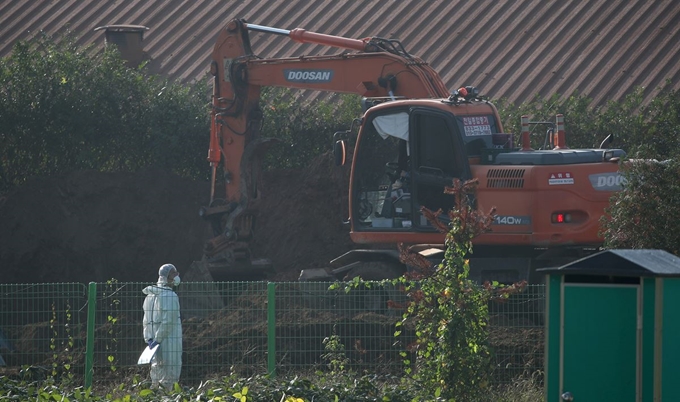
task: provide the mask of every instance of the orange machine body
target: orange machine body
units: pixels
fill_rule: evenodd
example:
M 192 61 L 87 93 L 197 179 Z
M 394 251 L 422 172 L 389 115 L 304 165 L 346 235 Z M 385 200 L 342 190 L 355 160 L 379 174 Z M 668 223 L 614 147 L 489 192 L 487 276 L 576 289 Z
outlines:
M 547 250 L 581 250 L 599 247 L 602 241 L 598 234 L 599 222 L 610 196 L 621 187 L 617 161 L 624 154 L 622 150 L 569 149 L 566 144 L 563 119 L 558 121 L 560 129 L 551 140 L 549 149 L 535 150 L 530 147 L 528 131 L 518 137 L 504 132 L 499 114 L 493 104 L 481 98 L 473 87 L 462 88 L 451 93 L 439 76 L 425 61 L 406 52 L 399 41 L 379 38 L 351 39 L 296 29 L 291 31 L 250 24 L 242 20 L 231 20 L 219 34 L 212 55 L 211 70 L 214 80 L 211 134 L 208 158 L 213 173 L 210 202 L 201 213 L 212 222 L 215 237 L 208 242 L 207 260 L 223 260 L 226 266 L 238 259 L 250 259 L 248 244 L 258 214 L 249 207 L 258 194 L 257 187 L 259 159 L 269 142 L 260 132 L 262 117 L 260 94 L 262 86 L 272 86 L 357 94 L 365 98 L 365 111 L 355 137 L 341 139 L 343 152 L 351 143 L 354 147 L 350 178 L 350 236 L 356 244 L 443 244 L 443 237 L 420 214 L 421 205 L 433 210 L 452 208 L 451 198 L 443 195 L 443 188 L 455 178 L 466 180 L 476 178 L 479 182 L 476 205 L 485 212 L 495 206 L 497 215 L 490 232 L 475 239 L 475 248 L 501 258 L 506 251 L 519 258 L 532 260 Z M 251 49 L 249 30 L 287 36 L 294 41 L 340 48 L 345 50 L 335 55 L 264 58 L 256 56 Z M 364 257 L 394 259 L 394 252 L 377 257 L 375 253 L 358 252 L 333 261 L 336 266 L 356 266 Z M 523 132 L 528 124 L 528 117 L 523 117 Z

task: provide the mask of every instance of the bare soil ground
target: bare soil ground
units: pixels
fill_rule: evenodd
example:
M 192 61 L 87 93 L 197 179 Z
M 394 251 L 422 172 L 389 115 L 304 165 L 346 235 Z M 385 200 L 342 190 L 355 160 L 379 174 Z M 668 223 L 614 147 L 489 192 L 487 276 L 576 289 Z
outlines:
M 147 170 L 135 173 L 107 173 L 81 171 L 30 180 L 9 194 L 0 197 L 0 283 L 101 282 L 114 278 L 120 282 L 155 282 L 158 266 L 168 262 L 175 264 L 181 273 L 202 256 L 203 243 L 210 237 L 209 225 L 198 216 L 198 210 L 208 202 L 210 184 L 184 179 L 165 171 Z M 347 217 L 347 171 L 334 167 L 331 155 L 323 155 L 305 169 L 267 172 L 263 176 L 260 198 L 255 205 L 259 212 L 258 228 L 252 247 L 253 256 L 271 258 L 275 272 L 270 279 L 276 281 L 295 281 L 301 269 L 326 266 L 329 261 L 352 248 L 348 226 L 342 223 Z M 542 354 L 542 330 L 506 327 L 502 325 L 492 327 L 492 342 L 507 364 L 517 367 L 533 367 Z M 186 322 L 187 339 L 218 339 L 217 333 L 206 332 L 205 323 L 208 317 Z M 198 351 L 214 353 L 213 345 L 185 344 L 185 348 L 194 352 L 186 360 L 207 358 Z M 377 321 L 373 331 L 380 330 L 391 334 L 392 328 Z M 297 328 L 303 324 L 298 316 L 291 324 Z M 28 331 L 24 333 L 28 342 L 35 337 Z M 323 316 L 320 321 L 327 324 L 332 320 Z M 140 346 L 136 343 L 127 346 L 136 350 Z M 229 323 L 229 317 L 221 317 L 223 323 Z M 308 325 L 318 324 L 318 317 Z M 220 335 L 225 329 L 218 325 Z M 137 335 L 130 334 L 131 342 Z
M 0 263 L 3 273 L 0 283 L 79 282 L 104 281 L 114 278 L 120 281 L 155 281 L 158 267 L 167 262 L 175 264 L 182 274 L 194 260 L 201 260 L 203 243 L 210 237 L 208 224 L 198 216 L 198 209 L 208 203 L 209 183 L 187 180 L 165 171 L 147 170 L 135 173 L 103 173 L 92 171 L 82 171 L 31 180 L 0 199 Z M 319 157 L 308 169 L 271 172 L 264 173 L 260 197 L 256 204 L 259 213 L 258 228 L 252 248 L 254 257 L 266 257 L 272 260 L 276 271 L 271 279 L 281 281 L 296 280 L 301 269 L 326 265 L 333 258 L 350 249 L 349 227 L 341 223 L 347 219 L 347 188 L 346 173 L 333 165 L 331 156 Z

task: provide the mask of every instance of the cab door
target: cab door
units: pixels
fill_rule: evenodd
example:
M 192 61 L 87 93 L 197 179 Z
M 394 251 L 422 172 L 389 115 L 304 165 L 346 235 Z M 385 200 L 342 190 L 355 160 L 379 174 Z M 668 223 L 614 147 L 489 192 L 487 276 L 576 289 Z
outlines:
M 452 185 L 454 177 L 465 181 L 471 178 L 470 168 L 465 150 L 465 146 L 456 124 L 450 115 L 435 111 L 419 108 L 411 109 L 409 124 L 410 130 L 411 159 L 410 164 L 411 184 L 414 209 L 413 214 L 416 218 L 413 223 L 415 227 L 424 229 L 432 227 L 419 210 L 421 205 L 433 211 L 440 209 L 444 212 L 442 218 L 446 219 L 446 213 L 454 207 L 455 199 L 453 195 L 444 194 L 444 187 Z

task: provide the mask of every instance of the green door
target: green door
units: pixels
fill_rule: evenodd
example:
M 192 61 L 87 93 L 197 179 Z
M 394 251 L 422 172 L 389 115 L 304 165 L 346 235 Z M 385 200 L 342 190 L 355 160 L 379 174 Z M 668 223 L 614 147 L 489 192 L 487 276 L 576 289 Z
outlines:
M 637 352 L 638 338 L 637 327 L 638 305 L 638 285 L 565 284 L 564 288 L 562 337 L 563 345 L 561 356 L 561 385 L 560 395 L 566 392 L 571 393 L 574 402 L 600 402 L 604 401 L 633 402 L 637 401 Z

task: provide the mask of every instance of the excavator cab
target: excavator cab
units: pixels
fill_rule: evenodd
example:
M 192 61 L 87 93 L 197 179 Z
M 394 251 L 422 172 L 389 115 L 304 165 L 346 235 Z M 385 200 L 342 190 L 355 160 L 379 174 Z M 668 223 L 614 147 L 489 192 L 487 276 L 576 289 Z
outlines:
M 409 101 L 396 101 L 392 105 L 382 104 L 380 110 L 366 116 L 365 123 L 357 140 L 353 180 L 353 193 L 355 209 L 354 231 L 379 231 L 423 229 L 433 231 L 429 223 L 420 212 L 421 205 L 433 210 L 449 211 L 453 206 L 453 196 L 444 194 L 444 187 L 451 185 L 454 178 L 466 180 L 471 177 L 464 143 L 458 129 L 456 121 L 449 115 L 425 106 L 405 108 Z

